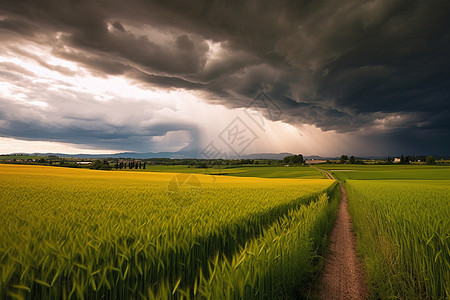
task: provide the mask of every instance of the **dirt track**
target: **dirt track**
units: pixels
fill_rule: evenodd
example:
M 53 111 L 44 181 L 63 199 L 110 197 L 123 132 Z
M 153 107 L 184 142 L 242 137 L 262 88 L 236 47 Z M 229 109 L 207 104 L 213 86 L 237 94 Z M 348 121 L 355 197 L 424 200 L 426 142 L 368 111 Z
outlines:
M 345 189 L 341 184 L 341 200 L 339 207 L 336 223 L 330 237 L 329 252 L 326 262 L 324 272 L 320 280 L 318 293 L 317 294 L 320 298 L 325 300 L 340 299 L 367 299 L 368 293 L 364 272 L 362 270 L 361 265 L 356 254 L 356 239 L 352 229 L 351 219 L 347 209 L 347 197 Z M 332 177 L 327 171 L 327 176 Z

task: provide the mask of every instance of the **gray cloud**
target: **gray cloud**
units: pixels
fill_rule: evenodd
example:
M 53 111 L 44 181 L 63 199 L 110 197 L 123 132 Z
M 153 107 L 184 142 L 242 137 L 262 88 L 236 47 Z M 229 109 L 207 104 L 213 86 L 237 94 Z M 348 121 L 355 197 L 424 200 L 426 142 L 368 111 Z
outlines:
M 386 138 L 403 136 L 405 140 L 415 141 L 421 133 L 429 137 L 428 143 L 438 146 L 440 139 L 448 138 L 450 104 L 450 17 L 450 2 L 444 0 L 428 1 L 383 0 L 375 1 L 269 1 L 256 3 L 252 1 L 152 1 L 82 1 L 72 2 L 24 1 L 4 2 L 0 4 L 0 34 L 3 40 L 14 44 L 25 40 L 51 47 L 54 55 L 79 63 L 98 76 L 111 75 L 124 75 L 141 84 L 168 89 L 179 88 L 203 92 L 209 101 L 232 107 L 245 107 L 260 90 L 267 91 L 282 110 L 281 120 L 294 124 L 313 124 L 321 129 L 358 134 L 386 134 Z M 220 51 L 215 58 L 210 57 L 212 43 L 220 43 Z M 28 56 L 47 68 L 54 68 L 30 54 Z M 233 97 L 235 92 L 243 97 Z
M 153 137 L 161 137 L 170 132 L 182 131 L 188 133 L 190 142 L 187 146 L 191 151 L 195 151 L 201 142 L 198 128 L 192 123 L 174 120 L 164 120 L 153 117 L 149 111 L 129 108 L 143 105 L 145 103 L 131 103 L 122 99 L 118 99 L 113 103 L 108 104 L 95 102 L 90 99 L 84 99 L 63 107 L 50 101 L 51 110 L 45 109 L 24 103 L 17 103 L 11 104 L 10 100 L 0 98 L 0 131 L 2 136 L 19 138 L 25 140 L 46 140 L 86 145 L 92 148 L 148 152 L 152 151 L 158 146 Z M 122 120 L 118 119 L 114 120 L 107 119 L 113 115 L 107 113 L 113 110 L 120 110 L 124 116 Z M 82 99 L 84 95 L 78 94 L 77 98 Z M 149 119 L 155 119 L 148 124 Z
M 2 137 L 11 137 L 26 140 L 46 140 L 85 145 L 91 148 L 147 152 L 158 148 L 158 142 L 153 138 L 162 137 L 171 132 L 184 132 L 188 137 L 189 142 L 185 150 L 195 151 L 201 143 L 199 131 L 196 125 L 191 122 L 180 120 L 160 112 L 167 107 L 157 103 L 150 103 L 144 100 L 126 99 L 117 96 L 110 100 L 95 99 L 95 95 L 79 91 L 64 82 L 34 82 L 34 74 L 13 64 L 7 63 L 8 71 L 0 71 L 0 79 L 4 82 L 13 81 L 19 97 L 10 98 L 0 97 L 0 133 Z M 54 90 L 54 84 L 58 84 L 60 88 Z

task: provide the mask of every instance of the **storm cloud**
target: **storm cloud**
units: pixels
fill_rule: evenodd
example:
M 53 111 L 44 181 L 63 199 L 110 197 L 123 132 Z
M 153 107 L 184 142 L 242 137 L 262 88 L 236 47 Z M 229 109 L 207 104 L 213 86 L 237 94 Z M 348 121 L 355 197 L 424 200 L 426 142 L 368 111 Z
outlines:
M 8 51 L 25 56 L 45 67 L 69 76 L 75 76 L 69 68 L 49 64 L 19 45 L 25 42 L 48 48 L 55 57 L 80 64 L 94 76 L 120 75 L 130 79 L 137 85 L 151 89 L 184 90 L 198 93 L 207 101 L 233 108 L 246 107 L 260 91 L 265 91 L 281 110 L 281 114 L 266 117 L 296 125 L 309 124 L 326 131 L 334 131 L 389 141 L 394 147 L 448 154 L 450 122 L 448 117 L 450 113 L 450 1 L 357 0 L 341 1 L 178 1 L 31 1 L 3 1 L 0 5 L 0 34 L 3 44 L 0 51 Z M 127 139 L 132 131 L 148 136 L 156 133 L 149 127 L 124 125 L 119 128 L 96 116 L 96 126 L 82 120 L 76 127 L 68 121 L 73 115 L 63 119 L 73 136 L 96 136 L 91 127 L 110 134 L 111 139 Z M 19 129 L 35 124 L 35 129 L 53 139 L 64 139 L 48 127 L 26 112 L 20 122 L 11 117 L 11 106 L 6 99 L 0 99 L 2 117 L 11 130 L 1 129 L 10 136 L 25 137 Z M 193 126 L 182 123 L 156 127 L 165 132 Z M 9 75 L 24 73 L 23 67 L 3 64 Z

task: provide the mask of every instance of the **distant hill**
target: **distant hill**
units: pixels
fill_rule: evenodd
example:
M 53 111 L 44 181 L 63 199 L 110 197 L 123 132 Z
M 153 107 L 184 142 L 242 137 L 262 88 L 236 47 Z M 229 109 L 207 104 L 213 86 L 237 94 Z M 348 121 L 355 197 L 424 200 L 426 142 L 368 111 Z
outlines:
M 186 153 L 170 152 L 156 152 L 158 153 L 150 152 L 145 153 L 127 152 L 121 152 L 123 153 L 109 154 L 75 154 L 53 153 L 33 153 L 33 155 L 42 156 L 55 155 L 53 156 L 64 157 L 83 158 L 90 159 L 113 158 L 132 158 L 137 159 L 160 158 L 192 158 L 195 156 L 190 156 Z
M 125 152 L 113 154 L 76 154 L 54 153 L 21 153 L 19 154 L 38 156 L 47 156 L 51 155 L 61 157 L 68 157 L 92 159 L 111 158 L 130 158 L 139 159 L 162 158 L 184 159 L 185 158 L 202 158 L 197 151 L 181 150 L 177 152 L 148 152 L 144 153 L 132 152 Z M 280 160 L 287 156 L 294 155 L 291 153 L 284 152 L 282 153 L 257 153 L 240 156 L 240 157 L 234 156 L 228 157 L 231 159 L 267 159 Z M 307 160 L 339 160 L 339 157 L 324 157 L 317 155 L 303 156 Z M 360 159 L 385 159 L 387 156 L 382 156 L 378 157 L 374 156 L 368 156 L 364 157 L 357 157 Z M 436 159 L 449 159 L 449 156 L 434 155 Z M 391 155 L 391 157 L 400 157 L 400 155 Z M 18 152 L 10 155 L 18 154 Z
M 291 153 L 256 153 L 254 154 L 246 155 L 239 158 L 246 159 L 267 159 L 280 160 L 287 156 L 294 155 Z
M 144 153 L 130 152 L 125 152 L 113 154 L 76 154 L 54 153 L 38 153 L 26 154 L 28 155 L 43 156 L 47 156 L 51 155 L 61 157 L 85 158 L 88 159 L 115 158 L 130 158 L 139 159 L 162 158 L 171 158 L 175 159 L 192 158 L 201 158 L 197 152 L 185 151 L 180 151 L 178 152 L 148 152 Z M 234 156 L 228 158 L 232 159 L 265 159 L 282 160 L 285 156 L 294 155 L 291 153 L 256 153 L 254 154 L 244 155 L 240 157 Z

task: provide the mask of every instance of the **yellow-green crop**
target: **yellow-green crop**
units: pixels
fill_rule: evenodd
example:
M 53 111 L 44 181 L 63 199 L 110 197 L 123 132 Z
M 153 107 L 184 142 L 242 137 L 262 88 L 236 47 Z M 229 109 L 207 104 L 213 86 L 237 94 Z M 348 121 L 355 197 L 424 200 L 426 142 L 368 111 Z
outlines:
M 363 180 L 347 180 L 346 184 L 349 197 L 350 210 L 358 238 L 359 249 L 364 257 L 369 277 L 369 281 L 373 297 L 381 299 L 450 299 L 450 181 L 446 180 L 402 180 L 395 181 L 375 180 L 371 181 Z
M 200 278 L 211 278 L 209 272 L 211 260 L 231 258 L 249 243 L 264 236 L 265 232 L 290 212 L 315 201 L 326 191 L 331 192 L 333 181 L 318 179 L 279 179 L 216 177 L 201 175 L 189 178 L 170 173 L 143 173 L 96 171 L 34 166 L 0 166 L 0 296 L 22 298 L 129 298 L 147 297 L 157 294 L 178 298 L 182 296 L 182 291 L 192 290 Z

